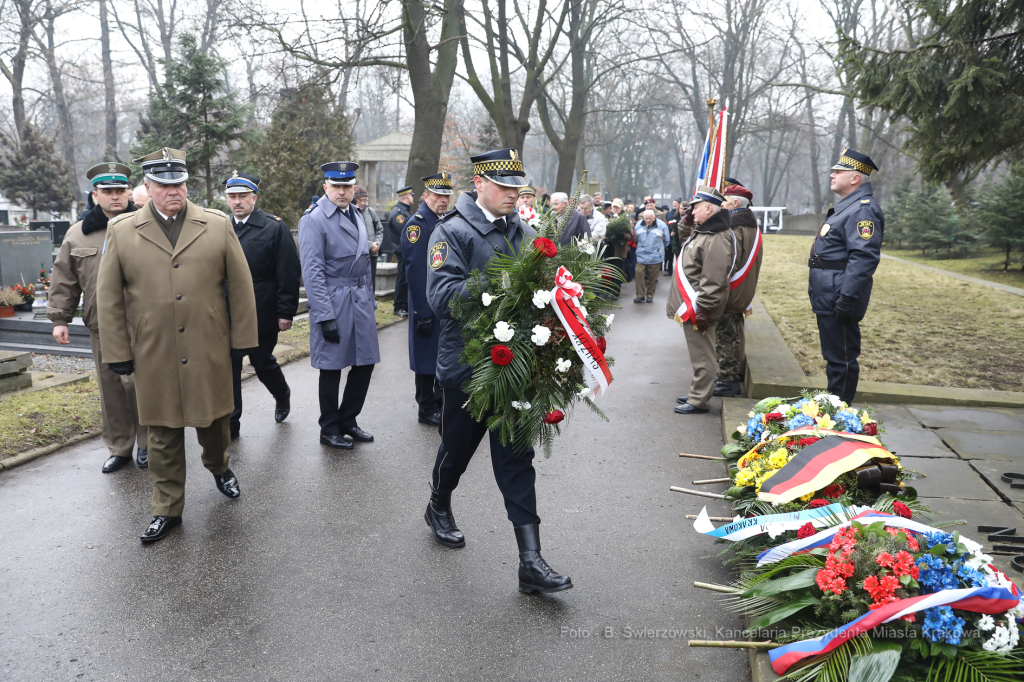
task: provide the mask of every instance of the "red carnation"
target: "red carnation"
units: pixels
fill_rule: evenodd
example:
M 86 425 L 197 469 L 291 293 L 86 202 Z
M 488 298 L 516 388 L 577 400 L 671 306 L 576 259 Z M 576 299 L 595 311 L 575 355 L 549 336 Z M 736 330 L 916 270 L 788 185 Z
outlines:
M 557 253 L 557 248 L 553 241 L 547 238 L 539 237 L 534 240 L 534 247 L 537 252 L 540 253 L 549 258 L 554 257 Z
M 830 503 L 826 499 L 815 498 L 817 499 L 812 499 L 808 505 L 809 508 L 813 509 L 826 506 Z
M 564 419 L 564 413 L 559 410 L 553 410 L 546 414 L 543 420 L 544 423 L 549 424 L 557 424 Z
M 839 484 L 833 484 L 826 487 L 822 493 L 825 498 L 832 499 L 836 499 L 845 493 L 845 487 Z
M 496 345 L 491 348 L 491 356 L 492 360 L 496 365 L 503 366 L 510 364 L 514 356 L 512 351 L 506 345 Z
M 863 434 L 870 436 L 878 436 L 877 426 L 877 422 L 872 422 L 867 424 L 863 425 Z
M 904 503 L 898 500 L 893 502 L 893 511 L 899 516 L 908 519 L 912 519 L 912 512 L 910 508 Z
M 808 522 L 798 529 L 797 534 L 798 539 L 803 539 L 809 537 L 813 535 L 817 532 L 812 523 Z
M 806 438 L 800 438 L 797 444 L 801 447 L 805 447 L 813 444 L 820 439 L 816 437 L 808 437 Z
M 771 413 L 765 414 L 765 421 L 779 422 L 784 421 L 785 417 L 780 413 L 775 412 Z
M 598 348 L 602 353 L 606 353 L 607 343 L 605 337 L 601 336 L 596 338 L 596 344 Z

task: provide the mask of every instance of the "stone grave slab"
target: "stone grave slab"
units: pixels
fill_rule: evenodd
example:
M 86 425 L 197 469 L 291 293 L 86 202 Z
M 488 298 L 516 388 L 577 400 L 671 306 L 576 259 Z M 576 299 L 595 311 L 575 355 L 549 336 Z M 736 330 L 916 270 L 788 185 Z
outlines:
M 915 429 L 909 428 L 891 428 L 885 423 L 885 433 L 881 436 L 881 440 L 888 449 L 900 457 L 921 458 L 956 458 L 957 454 L 947 446 L 935 431 L 921 427 Z
M 31 286 L 36 280 L 41 266 L 48 271 L 53 263 L 51 235 L 48 231 L 0 231 L 0 286 L 9 286 L 22 283 L 22 276 L 25 283 Z
M 950 428 L 957 429 L 1006 431 L 1024 431 L 1024 410 L 989 408 L 948 408 L 915 406 L 908 409 L 927 427 L 942 429 Z
M 938 458 L 915 458 L 903 463 L 906 467 L 924 474 L 925 478 L 917 478 L 908 484 L 916 488 L 920 498 L 957 498 L 966 500 L 1001 501 L 999 495 L 989 487 L 978 473 L 972 469 L 968 463 L 958 459 Z M 931 502 L 924 502 L 930 506 Z
M 940 429 L 936 432 L 942 440 L 952 448 L 964 459 L 997 457 L 1009 459 L 1020 455 L 1024 450 L 1024 432 L 1016 431 L 1003 431 Z

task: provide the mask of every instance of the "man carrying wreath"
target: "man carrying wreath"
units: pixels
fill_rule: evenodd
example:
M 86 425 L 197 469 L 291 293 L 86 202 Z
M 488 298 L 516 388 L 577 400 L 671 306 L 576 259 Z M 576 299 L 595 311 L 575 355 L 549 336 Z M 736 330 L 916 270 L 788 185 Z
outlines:
M 427 257 L 427 297 L 434 313 L 441 321 L 436 377 L 442 391 L 441 442 L 431 476 L 431 496 L 424 516 L 438 543 L 448 547 L 463 547 L 466 542 L 453 517 L 450 498 L 487 430 L 487 415 L 478 423 L 463 406 L 470 397 L 460 388 L 472 375 L 471 367 L 458 362 L 464 347 L 461 325 L 453 319 L 449 305 L 454 298 L 468 296 L 467 280 L 472 270 L 482 271 L 496 251 L 509 255 L 537 233 L 521 221 L 515 209 L 520 187 L 526 186 L 524 169 L 515 149 L 504 149 L 473 156 L 475 190 L 462 194 L 453 211 L 439 221 L 431 237 Z M 519 548 L 519 585 L 522 592 L 554 592 L 572 588 L 572 580 L 555 572 L 541 556 L 533 461 L 534 448 L 518 451 L 511 445 L 502 445 L 498 432 L 489 432 L 492 465 Z

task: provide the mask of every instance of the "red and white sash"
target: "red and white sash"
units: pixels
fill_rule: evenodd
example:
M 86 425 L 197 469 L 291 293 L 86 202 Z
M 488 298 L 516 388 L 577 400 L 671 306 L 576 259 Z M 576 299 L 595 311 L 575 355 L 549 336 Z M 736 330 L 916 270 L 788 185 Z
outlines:
M 682 323 L 695 319 L 695 313 L 699 292 L 694 289 L 687 279 L 683 270 L 683 254 L 681 253 L 676 259 L 674 271 L 674 276 L 675 284 L 682 298 L 683 302 L 675 313 Z
M 598 347 L 593 333 L 580 310 L 579 297 L 583 292 L 582 286 L 572 280 L 572 274 L 562 265 L 556 275 L 551 304 L 567 335 L 583 364 L 588 386 L 596 397 L 605 393 L 613 379 L 603 354 Z
M 762 247 L 762 234 L 760 229 L 755 230 L 756 236 L 755 244 L 744 266 L 730 277 L 730 289 L 734 289 L 740 286 L 752 270 L 757 257 Z

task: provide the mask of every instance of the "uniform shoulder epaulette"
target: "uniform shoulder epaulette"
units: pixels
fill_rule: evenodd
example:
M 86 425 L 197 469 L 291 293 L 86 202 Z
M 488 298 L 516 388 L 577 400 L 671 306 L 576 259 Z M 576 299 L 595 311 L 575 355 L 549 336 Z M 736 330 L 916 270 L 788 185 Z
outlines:
M 215 208 L 203 207 L 203 210 L 209 213 L 222 217 L 227 218 L 227 215 L 221 211 Z
M 282 219 L 281 218 L 273 214 L 266 213 L 267 216 L 276 221 L 280 221 Z
M 871 200 L 869 199 L 862 199 L 860 203 L 863 204 L 867 204 L 871 203 Z
M 421 214 L 417 213 L 414 215 L 414 219 L 415 218 L 423 219 L 423 216 Z
M 112 218 L 108 221 L 108 225 L 115 223 L 121 220 L 126 217 L 134 214 L 134 212 L 130 213 L 122 213 Z

